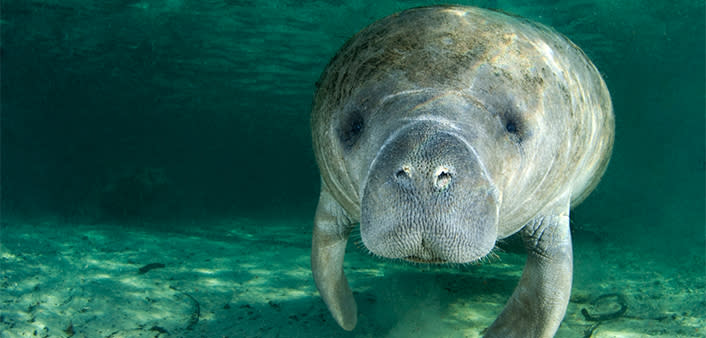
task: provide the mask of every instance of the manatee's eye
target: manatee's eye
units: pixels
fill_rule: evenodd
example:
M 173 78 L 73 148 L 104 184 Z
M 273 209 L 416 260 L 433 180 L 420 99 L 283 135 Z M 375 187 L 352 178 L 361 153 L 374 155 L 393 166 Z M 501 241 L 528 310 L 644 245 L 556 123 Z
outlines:
M 357 142 L 365 127 L 364 120 L 362 114 L 358 111 L 352 111 L 349 115 L 343 122 L 338 131 L 339 137 L 344 149 L 348 150 L 352 148 Z
M 510 138 L 512 140 L 517 143 L 520 143 L 527 139 L 530 134 L 527 129 L 528 129 L 526 124 L 519 115 L 520 114 L 510 111 L 508 111 L 501 115 L 505 130 Z
M 506 124 L 505 128 L 507 132 L 512 133 L 514 134 L 518 132 L 517 126 L 515 122 L 513 121 L 508 121 Z

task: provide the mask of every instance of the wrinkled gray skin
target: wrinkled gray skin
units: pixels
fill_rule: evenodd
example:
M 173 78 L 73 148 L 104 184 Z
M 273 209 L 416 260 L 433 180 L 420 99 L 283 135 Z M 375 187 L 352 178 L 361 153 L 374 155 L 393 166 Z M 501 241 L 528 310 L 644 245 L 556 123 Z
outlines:
M 565 37 L 544 26 L 497 12 L 467 7 L 428 7 L 409 10 L 383 19 L 364 29 L 347 42 L 330 62 L 319 82 L 312 115 L 313 143 L 323 182 L 313 230 L 312 267 L 316 285 L 335 320 L 347 331 L 356 326 L 356 304 L 342 269 L 345 247 L 352 228 L 359 222 L 363 243 L 371 253 L 388 258 L 430 263 L 465 263 L 479 260 L 490 252 L 497 241 L 521 230 L 529 254 L 520 282 L 503 311 L 486 332 L 487 337 L 553 337 L 562 319 L 569 299 L 572 277 L 572 253 L 569 226 L 569 208 L 584 199 L 598 182 L 608 162 L 613 142 L 614 120 L 609 94 L 598 72 L 582 51 Z

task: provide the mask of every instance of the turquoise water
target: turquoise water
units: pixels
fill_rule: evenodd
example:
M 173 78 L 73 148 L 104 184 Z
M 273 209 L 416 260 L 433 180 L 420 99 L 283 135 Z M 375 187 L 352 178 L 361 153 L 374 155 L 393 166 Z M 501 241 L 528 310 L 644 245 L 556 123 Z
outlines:
M 87 295 L 83 304 L 57 297 L 51 290 L 76 288 L 68 278 L 103 281 L 153 262 L 165 262 L 166 268 L 151 270 L 183 292 L 173 296 L 188 304 L 187 293 L 201 302 L 198 324 L 154 324 L 141 317 L 118 325 L 122 336 L 165 334 L 149 328 L 156 325 L 177 336 L 329 336 L 342 333 L 328 316 L 307 272 L 310 229 L 319 189 L 319 178 L 311 147 L 309 116 L 316 80 L 333 54 L 351 35 L 377 19 L 406 8 L 435 3 L 415 1 L 101 1 L 44 1 L 4 0 L 1 5 L 0 67 L 2 255 L 2 336 L 31 336 L 34 332 L 67 335 L 70 321 L 76 335 L 91 336 L 100 330 L 98 307 L 125 309 L 125 295 L 92 304 Z M 500 9 L 552 26 L 580 46 L 600 70 L 612 95 L 616 118 L 616 139 L 612 161 L 599 187 L 572 215 L 576 272 L 571 304 L 559 336 L 580 336 L 597 324 L 580 315 L 593 299 L 605 294 L 624 293 L 629 305 L 626 315 L 594 327 L 594 336 L 703 336 L 706 273 L 705 198 L 705 60 L 704 1 L 533 1 L 462 1 L 461 3 Z M 349 336 L 472 336 L 488 325 L 512 291 L 524 257 L 509 248 L 498 259 L 470 268 L 427 268 L 377 260 L 351 242 L 345 265 L 359 301 L 362 322 Z M 182 251 L 193 251 L 203 265 L 185 264 L 194 274 L 170 272 Z M 153 316 L 173 321 L 168 307 L 145 310 Z M 57 252 L 72 270 L 41 268 L 55 263 Z M 170 251 L 155 243 L 174 245 L 168 238 L 178 238 L 181 245 Z M 103 240 L 117 233 L 136 234 L 116 241 Z M 410 312 L 421 305 L 430 312 Z M 82 269 L 93 263 L 98 271 Z M 34 277 L 43 278 L 34 290 Z M 94 292 L 109 293 L 109 286 Z M 217 294 L 223 301 L 208 301 Z

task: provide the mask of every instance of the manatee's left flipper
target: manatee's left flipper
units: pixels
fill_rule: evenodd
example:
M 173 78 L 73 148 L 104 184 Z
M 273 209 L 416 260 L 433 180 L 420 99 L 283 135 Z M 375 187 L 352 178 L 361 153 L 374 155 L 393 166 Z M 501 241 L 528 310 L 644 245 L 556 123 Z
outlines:
M 569 225 L 569 196 L 564 196 L 550 205 L 538 216 L 523 228 L 522 236 L 528 252 L 526 264 L 520 281 L 513 294 L 501 314 L 489 328 L 485 337 L 553 337 L 564 316 L 570 297 L 572 278 L 572 248 Z
M 347 240 L 353 225 L 343 208 L 335 200 L 328 191 L 323 183 L 314 223 L 311 260 L 312 270 L 316 285 L 323 299 L 337 323 L 344 329 L 349 331 L 355 328 L 357 320 L 357 306 L 343 271 L 343 262 Z

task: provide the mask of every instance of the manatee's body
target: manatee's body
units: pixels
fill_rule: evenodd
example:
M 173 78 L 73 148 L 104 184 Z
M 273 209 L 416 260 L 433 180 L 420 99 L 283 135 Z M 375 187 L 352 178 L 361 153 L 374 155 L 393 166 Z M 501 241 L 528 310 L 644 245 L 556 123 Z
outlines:
M 352 227 L 359 222 L 363 243 L 374 255 L 430 263 L 463 263 L 477 260 L 488 254 L 498 240 L 521 230 L 529 253 L 521 281 L 504 310 L 487 332 L 487 336 L 510 337 L 546 337 L 554 334 L 564 314 L 571 289 L 572 257 L 568 215 L 570 207 L 584 199 L 595 186 L 607 166 L 612 146 L 614 121 L 609 93 L 598 72 L 582 51 L 565 37 L 544 26 L 497 12 L 467 7 L 428 7 L 409 10 L 383 19 L 367 27 L 347 42 L 330 62 L 320 80 L 312 115 L 313 143 L 322 179 L 322 188 L 314 225 L 312 267 L 317 287 L 337 322 L 345 329 L 352 330 L 356 323 L 356 305 L 341 268 L 347 240 Z

